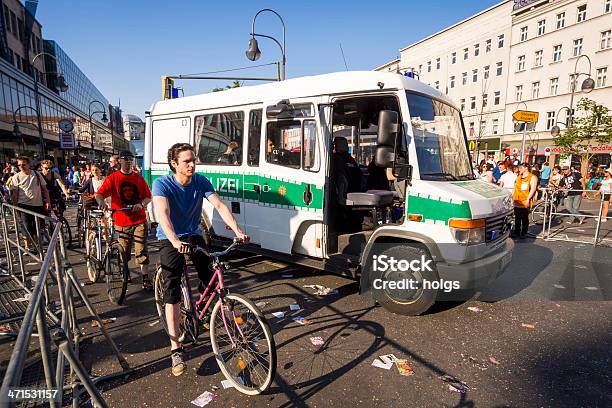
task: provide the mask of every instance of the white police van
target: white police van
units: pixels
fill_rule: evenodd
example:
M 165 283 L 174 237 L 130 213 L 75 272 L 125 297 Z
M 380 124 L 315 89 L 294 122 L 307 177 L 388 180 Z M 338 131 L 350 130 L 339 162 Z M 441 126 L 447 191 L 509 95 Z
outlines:
M 405 279 L 460 282 L 462 289 L 484 287 L 502 273 L 511 259 L 513 244 L 508 237 L 512 206 L 512 199 L 505 190 L 474 178 L 460 112 L 448 97 L 419 81 L 392 73 L 366 72 L 340 72 L 156 102 L 146 115 L 144 174 L 148 183 L 169 172 L 166 150 L 176 142 L 186 142 L 195 146 L 198 172 L 206 175 L 252 241 L 251 249 L 262 254 L 321 269 L 360 277 L 361 294 L 373 297 L 388 309 L 401 314 L 419 314 L 428 309 L 441 294 L 441 290 L 418 290 L 408 296 L 392 289 L 372 290 L 373 281 Z M 424 254 L 432 260 L 434 267 L 424 271 L 399 271 L 383 276 L 366 266 L 371 261 L 380 243 L 396 257 L 419 257 Z M 202 214 L 209 234 L 218 238 L 233 236 L 210 204 L 205 202 Z M 393 173 L 395 181 L 388 184 L 387 175 Z

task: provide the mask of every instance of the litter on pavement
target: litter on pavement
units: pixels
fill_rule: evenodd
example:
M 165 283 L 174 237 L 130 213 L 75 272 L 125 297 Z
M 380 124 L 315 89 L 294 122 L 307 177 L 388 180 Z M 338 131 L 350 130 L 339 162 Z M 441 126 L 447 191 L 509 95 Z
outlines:
M 482 312 L 483 310 L 477 307 L 468 307 L 467 309 L 473 312 Z
M 294 317 L 291 319 L 301 325 L 307 325 L 311 323 L 310 320 L 305 319 L 304 317 L 298 316 L 296 317 Z
M 299 305 L 300 304 L 291 304 L 290 306 L 290 310 L 293 311 L 299 310 L 301 309 Z
M 31 295 L 30 293 L 26 293 L 23 297 L 13 299 L 14 302 L 25 302 L 30 301 L 31 297 Z
M 534 329 L 535 327 L 535 325 L 530 323 L 521 323 L 521 327 L 525 328 Z
M 207 391 L 203 392 L 199 397 L 192 401 L 190 402 L 193 404 L 199 407 L 203 407 L 213 401 L 217 398 L 217 394 Z
M 409 376 L 414 374 L 414 372 L 407 360 L 403 359 L 395 359 L 395 364 L 397 368 L 400 375 L 405 376 Z
M 566 287 L 562 285 L 558 284 L 553 284 L 553 288 L 554 287 L 558 289 L 566 289 Z
M 259 302 L 255 304 L 258 308 L 262 308 L 271 303 L 263 301 L 262 301 L 260 302 Z
M 493 364 L 498 365 L 501 363 L 498 360 L 493 357 L 489 357 L 489 361 Z
M 323 296 L 334 294 L 338 293 L 337 289 L 333 289 L 320 285 L 314 284 L 316 285 L 304 285 L 305 288 L 311 288 L 316 290 L 314 294 L 316 295 Z
M 150 323 L 149 322 L 149 327 L 151 327 L 159 323 L 160 320 L 158 319 L 154 321 Z
M 221 381 L 221 386 L 222 384 L 223 389 L 231 388 L 235 388 L 234 387 L 233 383 L 229 380 L 226 379 Z M 237 377 L 236 380 L 239 383 L 243 385 L 244 385 L 244 381 L 239 377 Z
M 284 316 L 284 312 L 280 312 L 280 311 L 278 312 L 272 312 L 272 315 L 277 318 L 280 319 L 282 319 Z
M 461 393 L 465 393 L 469 388 L 465 383 L 449 375 L 444 375 L 440 377 L 439 377 L 442 381 L 448 383 L 448 387 L 449 391 Z
M 590 287 L 585 287 L 586 290 L 595 291 L 599 289 L 600 288 L 596 287 L 588 286 Z
M 397 357 L 392 354 L 387 354 L 389 355 L 383 355 L 373 361 L 371 365 L 380 368 L 387 370 L 391 369 L 391 368 L 395 363 L 398 360 Z
M 311 337 L 310 340 L 313 345 L 318 347 L 323 346 L 325 342 L 324 341 L 322 337 L 318 336 L 316 337 Z
M 116 321 L 116 317 L 111 317 L 113 318 L 102 319 L 102 322 L 104 325 L 112 323 L 112 322 Z M 91 327 L 98 327 L 98 321 L 96 320 L 92 320 L 91 323 Z

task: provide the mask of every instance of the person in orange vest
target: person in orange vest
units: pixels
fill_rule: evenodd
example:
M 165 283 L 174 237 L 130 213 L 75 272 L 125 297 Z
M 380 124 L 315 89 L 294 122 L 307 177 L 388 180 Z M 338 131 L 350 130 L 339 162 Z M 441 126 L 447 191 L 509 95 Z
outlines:
M 537 192 L 537 185 L 538 181 L 537 177 L 530 173 L 528 164 L 522 163 L 518 165 L 519 173 L 515 183 L 513 195 L 515 220 L 514 237 L 521 239 L 525 239 L 529 226 L 529 212 Z

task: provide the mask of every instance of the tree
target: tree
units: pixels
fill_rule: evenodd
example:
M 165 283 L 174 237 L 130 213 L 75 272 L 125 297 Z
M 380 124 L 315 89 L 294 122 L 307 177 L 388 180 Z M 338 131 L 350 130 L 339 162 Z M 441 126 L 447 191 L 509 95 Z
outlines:
M 226 87 L 217 87 L 213 88 L 212 92 L 218 92 L 223 91 L 227 89 L 237 88 L 242 86 L 242 85 L 239 80 L 234 80 L 231 85 L 227 85 Z
M 554 141 L 555 145 L 565 148 L 567 152 L 580 157 L 582 175 L 586 178 L 588 175 L 588 165 L 594 154 L 593 148 L 598 145 L 612 143 L 612 115 L 610 111 L 607 107 L 587 98 L 583 98 L 578 102 L 576 113 L 569 125 L 569 129 L 564 133 L 554 136 Z

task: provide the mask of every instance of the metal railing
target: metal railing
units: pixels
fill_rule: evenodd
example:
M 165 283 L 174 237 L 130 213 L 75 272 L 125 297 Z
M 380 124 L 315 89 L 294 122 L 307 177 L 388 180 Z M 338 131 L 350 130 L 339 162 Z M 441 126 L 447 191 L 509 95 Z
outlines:
M 8 204 L 2 204 L 2 240 L 7 258 L 7 266 L 9 274 L 29 295 L 29 301 L 0 390 L 0 406 L 13 406 L 17 402 L 9 397 L 12 389 L 20 386 L 35 325 L 37 332 L 44 375 L 44 387 L 49 390 L 57 390 L 58 398 L 45 400 L 50 407 L 61 406 L 64 392 L 71 392 L 72 407 L 79 406 L 80 395 L 87 392 L 95 406 L 103 407 L 107 406 L 96 385 L 97 383 L 127 374 L 131 371 L 130 366 L 110 336 L 98 314 L 81 287 L 76 276 L 65 255 L 60 223 L 49 217 L 31 212 Z M 97 325 L 116 356 L 123 370 L 95 378 L 90 376 L 79 359 L 79 346 L 81 335 L 77 322 L 75 298 L 81 301 L 92 318 L 97 321 Z M 20 244 L 20 228 L 17 218 L 22 218 L 25 213 L 36 216 L 36 223 L 49 223 L 53 228 L 45 253 L 40 235 L 35 237 L 40 245 L 36 253 Z M 32 290 L 28 290 L 24 260 L 25 255 L 39 261 L 41 265 Z M 54 312 L 50 306 L 50 298 L 55 295 L 59 298 L 59 310 Z M 19 270 L 15 267 L 14 252 L 16 248 L 19 261 Z M 70 381 L 65 381 L 67 365 L 70 369 Z M 57 354 L 57 361 L 53 361 L 53 345 Z M 49 280 L 54 284 L 54 291 L 49 288 Z M 37 233 L 40 234 L 43 229 L 37 226 Z
M 604 194 L 596 190 L 568 189 L 553 189 L 546 188 L 541 189 L 542 193 L 543 211 L 534 211 L 542 215 L 543 219 L 542 232 L 539 236 L 550 242 L 554 240 L 596 245 L 600 245 L 604 243 L 600 237 L 602 224 L 602 220 L 608 220 L 612 218 L 603 213 L 604 203 Z M 561 227 L 553 229 L 554 220 L 560 220 L 567 217 L 578 218 L 583 220 L 590 219 L 596 220 L 596 225 L 593 234 L 593 238 L 588 240 L 575 239 L 570 237 L 572 231 Z M 567 211 L 562 213 L 558 207 L 562 207 L 567 210 L 565 203 L 567 202 L 567 194 L 572 192 L 582 195 L 584 193 L 594 193 L 599 195 L 599 200 L 596 204 L 596 214 L 587 213 L 578 209 L 579 214 L 575 214 Z M 564 195 L 558 206 L 556 204 L 556 197 L 559 193 Z M 585 198 L 580 198 L 582 203 Z

